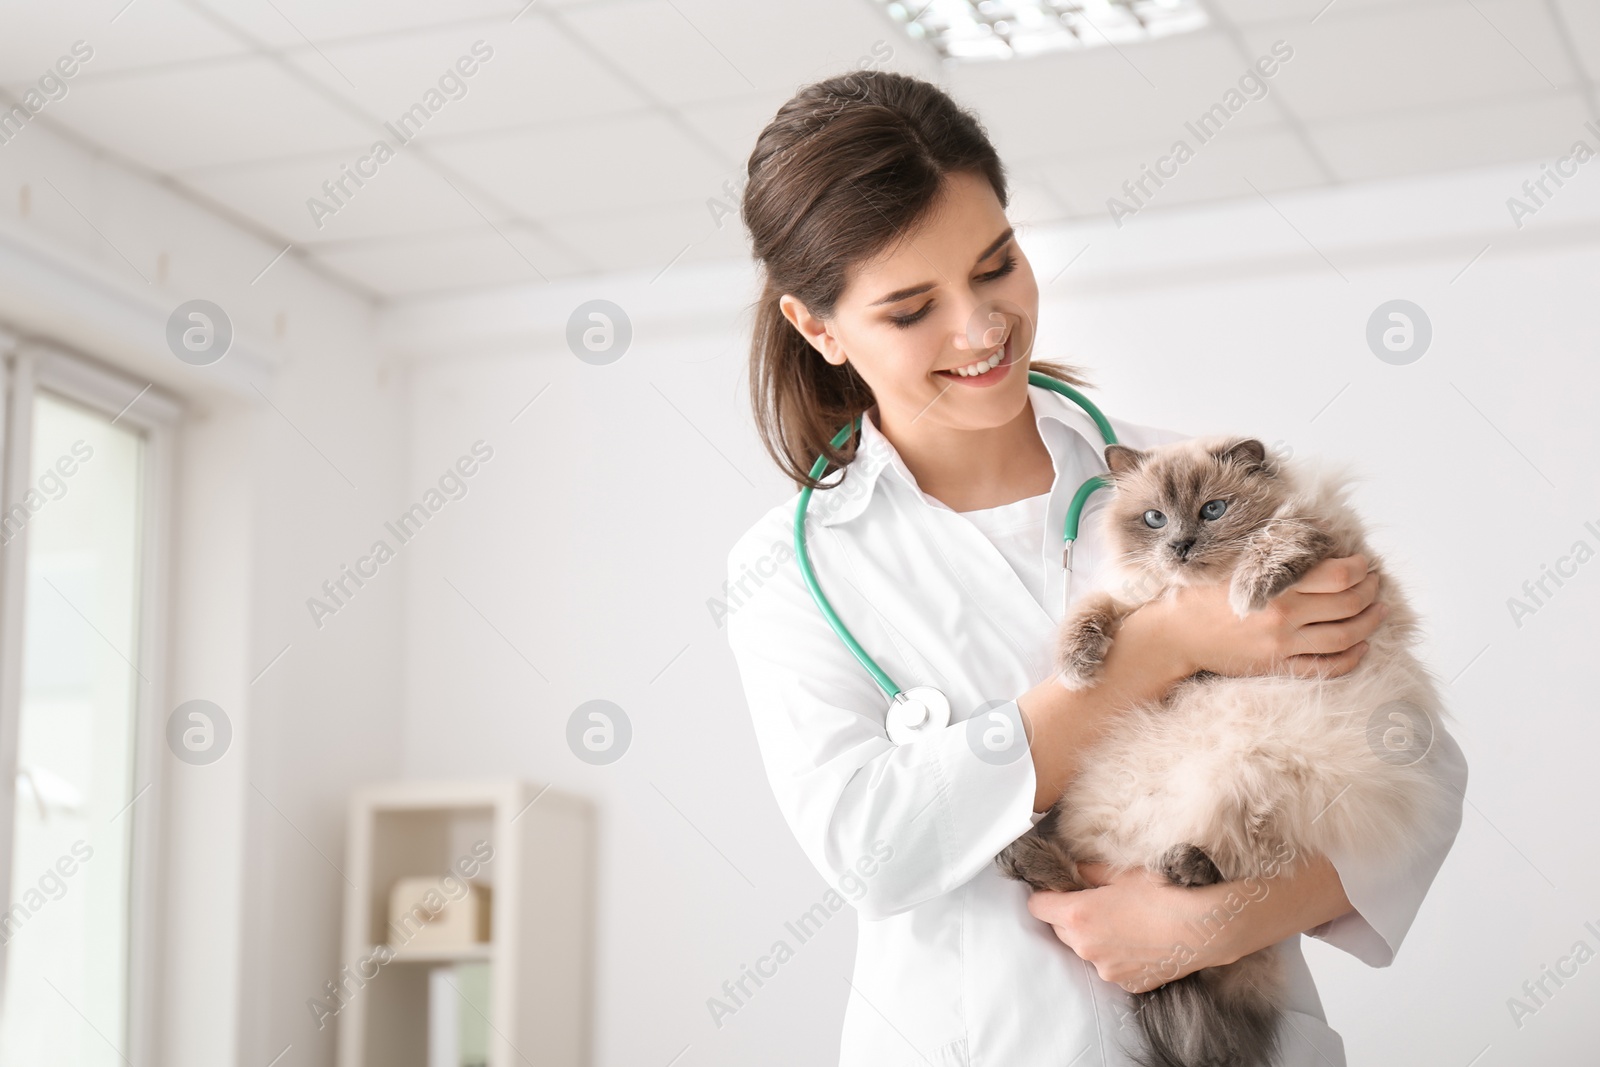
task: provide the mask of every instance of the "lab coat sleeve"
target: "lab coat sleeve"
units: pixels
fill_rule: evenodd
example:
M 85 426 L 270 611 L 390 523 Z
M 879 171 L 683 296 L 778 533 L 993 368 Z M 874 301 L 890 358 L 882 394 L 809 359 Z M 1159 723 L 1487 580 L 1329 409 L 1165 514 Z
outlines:
M 1442 725 L 1436 723 L 1434 745 L 1425 760 L 1439 784 L 1445 802 L 1439 815 L 1419 830 L 1417 845 L 1406 862 L 1378 861 L 1357 851 L 1332 851 L 1328 854 L 1354 910 L 1308 931 L 1309 935 L 1343 949 L 1374 968 L 1390 966 L 1458 832 L 1468 775 L 1464 753 Z
M 742 539 L 729 556 L 730 586 L 753 573 L 773 572 L 728 615 L 726 626 L 766 770 L 780 810 L 806 856 L 832 886 L 853 871 L 850 898 L 863 919 L 876 920 L 900 913 L 961 886 L 990 864 L 1001 849 L 1031 828 L 1036 781 L 1028 753 L 1000 766 L 977 758 L 961 721 L 905 746 L 892 743 L 885 732 L 886 699 L 872 678 L 832 631 L 804 586 L 791 553 L 784 552 L 771 523 L 763 537 Z M 811 551 L 819 574 L 826 572 L 814 540 Z

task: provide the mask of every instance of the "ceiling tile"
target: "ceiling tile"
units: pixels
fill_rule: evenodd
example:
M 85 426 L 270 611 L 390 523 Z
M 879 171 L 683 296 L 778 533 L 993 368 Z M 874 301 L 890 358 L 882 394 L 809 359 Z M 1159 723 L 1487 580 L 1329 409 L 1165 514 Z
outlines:
M 1147 178 L 1141 191 L 1138 181 L 1146 165 L 1156 171 L 1158 157 L 1167 155 L 1167 149 L 1155 147 L 1143 152 L 1121 152 L 1102 156 L 1045 162 L 1041 166 L 1057 196 L 1070 205 L 1074 214 L 1111 220 L 1111 197 L 1137 212 L 1147 207 L 1166 207 L 1238 196 L 1254 196 L 1253 185 L 1264 193 L 1313 185 L 1321 181 L 1321 173 L 1296 136 L 1284 131 L 1226 131 L 1218 138 L 1197 147 L 1188 162 L 1162 164 L 1162 169 L 1177 171 L 1159 186 Z M 1124 188 L 1124 182 L 1133 182 L 1137 197 Z M 1120 215 L 1123 225 L 1129 224 L 1129 215 Z
M 1106 48 L 959 67 L 952 76 L 952 90 L 963 103 L 976 109 L 1007 163 L 1080 154 L 1094 154 L 1134 145 L 1157 144 L 1169 146 L 1186 132 L 1184 126 L 1215 106 L 1228 106 L 1230 90 L 1242 106 L 1229 114 L 1226 130 L 1258 128 L 1282 121 L 1269 98 L 1274 82 L 1266 82 L 1268 97 L 1239 91 L 1238 82 L 1249 66 L 1221 34 L 1199 33 L 1149 42 L 1116 50 Z
M 1426 0 L 1209 0 L 1211 6 L 1224 18 L 1235 23 L 1257 23 L 1272 22 L 1285 24 L 1283 28 L 1307 27 L 1313 24 L 1320 26 L 1325 20 L 1339 18 L 1364 9 L 1399 6 L 1406 3 L 1426 2 Z
M 1548 91 L 1556 85 L 1570 84 L 1575 77 L 1546 8 L 1524 0 L 1474 0 L 1471 4 L 1422 5 L 1358 11 L 1343 19 L 1324 18 L 1313 31 L 1295 35 L 1293 58 L 1284 64 L 1275 80 L 1289 107 L 1303 119 L 1326 119 L 1381 114 L 1432 104 L 1461 104 Z M 1269 29 L 1247 29 L 1243 35 L 1252 51 L 1268 47 L 1278 34 Z
M 526 226 L 512 223 L 496 229 L 481 225 L 470 230 L 399 240 L 361 242 L 350 245 L 317 249 L 315 255 L 333 271 L 355 280 L 368 289 L 391 299 L 505 285 L 525 285 L 567 276 L 587 267 Z
M 527 4 L 527 0 L 451 0 L 447 5 L 436 0 L 387 0 L 383 3 L 329 3 L 324 0 L 190 0 L 211 10 L 259 41 L 274 48 L 303 45 L 309 40 L 320 44 L 335 40 L 428 26 L 445 25 L 469 19 L 502 18 L 507 25 Z
M 1357 120 L 1311 124 L 1309 135 L 1342 180 L 1369 180 L 1422 172 L 1527 160 L 1535 172 L 1537 162 L 1554 160 L 1563 155 L 1579 137 L 1595 147 L 1595 134 L 1584 129 L 1587 114 L 1581 98 L 1572 92 L 1529 99 L 1365 117 Z
M 680 203 L 580 215 L 564 215 L 546 220 L 547 227 L 576 252 L 610 270 L 646 269 L 656 273 L 680 262 L 748 256 L 748 250 L 736 251 L 744 235 L 735 218 L 727 218 L 719 229 L 701 203 Z
M 740 42 L 719 25 L 701 26 L 667 0 L 640 0 L 569 9 L 560 16 L 595 50 L 612 59 L 662 101 L 677 103 L 741 95 L 759 90 L 751 58 L 740 49 Z
M 76 86 L 70 96 L 45 114 L 98 143 L 161 172 L 369 145 L 381 130 L 359 122 L 268 60 L 255 58 L 106 78 Z
M 455 188 L 416 154 L 403 149 L 386 163 L 355 166 L 364 152 L 320 155 L 276 163 L 263 163 L 182 173 L 179 180 L 298 244 L 333 242 L 483 226 L 485 216 L 498 223 L 505 215 L 480 197 L 468 203 L 473 190 L 455 179 Z M 360 170 L 373 171 L 359 186 L 345 174 L 347 166 L 360 177 Z M 326 182 L 334 186 L 331 194 L 323 187 Z
M 79 42 L 90 57 L 79 64 L 68 90 L 75 88 L 79 79 L 90 79 L 112 71 L 243 53 L 249 47 L 186 6 L 168 3 L 138 3 L 128 6 L 128 0 L 79 0 L 73 3 L 16 3 L 7 5 L 0 41 L 0 80 L 9 85 L 34 82 Z
M 752 85 L 739 78 L 741 88 L 782 91 L 785 98 L 803 85 L 855 69 L 896 69 L 938 80 L 938 62 L 928 47 L 910 39 L 877 8 L 876 0 L 812 0 L 801 6 L 730 0 L 637 0 L 566 12 L 567 21 L 587 34 L 603 26 L 613 31 L 643 19 L 674 30 L 686 25 L 694 36 L 723 55 Z M 620 61 L 639 64 L 645 78 L 667 73 L 659 70 L 660 44 L 635 32 L 604 32 L 590 40 Z M 663 98 L 678 101 L 688 99 L 664 93 Z
M 768 92 L 727 100 L 686 105 L 678 110 L 684 121 L 717 148 L 727 160 L 736 162 L 742 171 L 747 165 L 758 135 L 775 116 L 779 108 L 789 97 L 789 93 Z
M 560 123 L 531 130 L 436 141 L 433 152 L 451 166 L 476 176 L 481 185 L 531 218 L 594 214 L 642 206 L 701 201 L 718 194 L 722 183 L 735 173 L 717 162 L 668 120 L 655 114 Z
M 800 7 L 730 0 L 624 0 L 620 2 L 562 8 L 559 16 L 594 48 L 620 65 L 662 101 L 680 104 L 776 90 L 786 98 L 804 84 L 861 67 L 912 67 L 932 77 L 935 71 L 929 59 L 865 0 L 822 0 Z
M 1566 29 L 1568 37 L 1584 64 L 1586 75 L 1590 81 L 1600 80 L 1600 5 L 1591 0 L 1554 0 Z
M 395 123 L 407 112 L 422 116 L 421 126 L 429 136 L 478 131 L 597 116 L 637 109 L 647 102 L 586 51 L 575 47 L 544 18 L 531 12 L 512 25 L 488 27 L 482 22 L 394 34 L 354 43 L 295 49 L 285 54 L 286 61 L 375 116 Z M 433 111 L 412 112 L 419 104 Z M 475 72 L 463 77 L 461 68 Z

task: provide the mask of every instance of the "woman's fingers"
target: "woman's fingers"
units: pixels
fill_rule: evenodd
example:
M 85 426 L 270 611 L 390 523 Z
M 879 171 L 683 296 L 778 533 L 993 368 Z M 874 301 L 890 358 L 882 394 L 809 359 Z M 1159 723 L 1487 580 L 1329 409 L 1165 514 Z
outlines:
M 1318 622 L 1302 626 L 1294 631 L 1293 641 L 1297 647 L 1289 650 L 1291 654 L 1329 654 L 1342 652 L 1371 637 L 1388 614 L 1387 606 L 1374 600 L 1349 617 L 1340 617 L 1336 621 Z
M 1356 667 L 1369 648 L 1368 644 L 1364 641 L 1341 652 L 1317 654 L 1301 654 L 1290 657 L 1286 663 L 1293 676 L 1304 678 L 1323 677 L 1336 677 L 1347 673 Z
M 1351 618 L 1305 626 L 1294 632 L 1294 642 L 1304 650 L 1290 655 L 1285 662 L 1297 677 L 1335 677 L 1347 673 L 1356 667 L 1369 648 L 1368 640 L 1388 615 L 1388 606 L 1378 602 L 1373 602 Z
M 1339 593 L 1363 580 L 1369 572 L 1367 556 L 1359 553 L 1351 556 L 1322 560 L 1308 571 L 1291 589 L 1303 593 Z
M 1027 902 L 1027 909 L 1033 917 L 1057 928 L 1058 935 L 1075 918 L 1076 895 L 1072 893 L 1047 890 L 1034 890 L 1030 895 Z
M 1227 584 L 1181 588 L 1176 603 L 1192 615 L 1193 625 L 1175 627 L 1179 639 L 1186 643 L 1187 659 L 1201 668 L 1230 676 L 1272 673 L 1286 668 L 1300 677 L 1335 676 L 1352 671 L 1366 652 L 1365 642 L 1380 625 L 1387 610 L 1377 605 L 1383 577 L 1363 553 L 1318 562 L 1296 583 L 1273 599 L 1270 610 L 1240 620 L 1232 612 Z
M 1281 595 L 1284 616 L 1293 624 L 1304 625 L 1351 618 L 1374 602 L 1381 586 L 1382 576 L 1378 571 L 1362 571 L 1360 577 L 1347 586 L 1316 592 L 1305 589 L 1302 584 L 1315 573 L 1316 567 L 1301 581 Z M 1328 560 L 1319 566 L 1345 561 Z M 1335 583 L 1344 579 L 1336 577 L 1328 580 Z

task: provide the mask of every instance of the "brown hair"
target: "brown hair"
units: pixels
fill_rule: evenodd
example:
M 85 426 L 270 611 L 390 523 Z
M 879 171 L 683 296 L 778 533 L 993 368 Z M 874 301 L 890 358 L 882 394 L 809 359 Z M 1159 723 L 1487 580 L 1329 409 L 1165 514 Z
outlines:
M 785 103 L 760 134 L 749 158 L 741 211 L 755 258 L 764 268 L 763 292 L 756 307 L 749 368 L 749 385 L 757 429 L 767 451 L 797 486 L 814 485 L 808 471 L 819 453 L 828 456 L 827 472 L 851 462 L 855 442 L 833 449 L 831 439 L 842 425 L 874 406 L 875 397 L 850 364 L 829 365 L 782 313 L 778 298 L 791 293 L 819 318 L 831 317 L 851 267 L 869 261 L 922 219 L 936 200 L 946 173 L 969 172 L 988 180 L 1003 208 L 1009 201 L 1004 169 L 979 120 L 932 83 L 892 71 L 858 70 L 810 84 Z M 1076 367 L 1034 360 L 1030 367 L 1077 387 L 1090 384 Z

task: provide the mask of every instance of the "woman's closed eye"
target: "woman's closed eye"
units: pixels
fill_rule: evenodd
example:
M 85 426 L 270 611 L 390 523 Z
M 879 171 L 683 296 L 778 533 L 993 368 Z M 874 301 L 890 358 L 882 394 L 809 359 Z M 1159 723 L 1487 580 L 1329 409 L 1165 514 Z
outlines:
M 934 301 L 930 301 L 916 312 L 904 316 L 890 315 L 889 319 L 897 328 L 907 328 L 922 320 L 932 309 Z M 1002 265 L 994 270 L 978 276 L 977 281 L 983 283 L 995 281 L 1011 273 L 1018 266 L 1015 255 L 1008 255 Z

